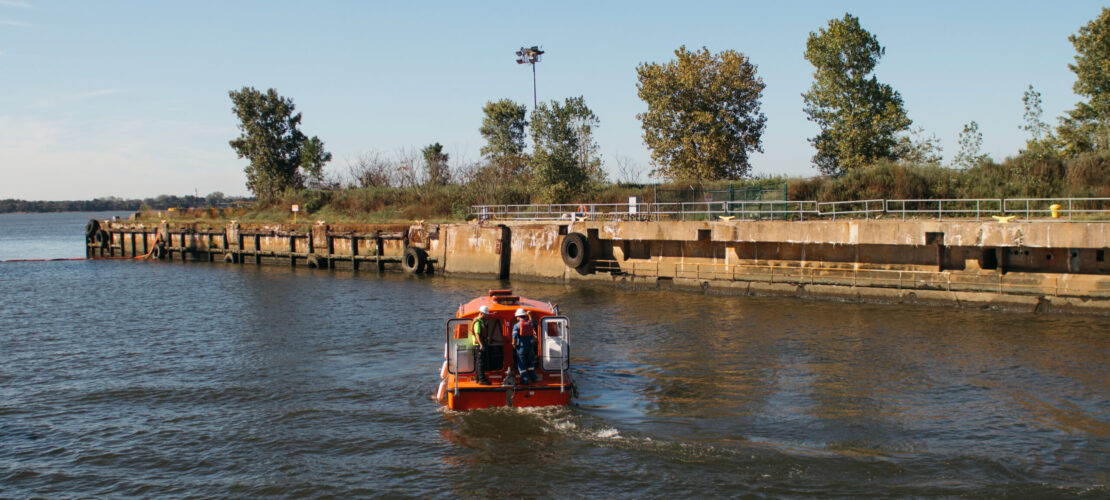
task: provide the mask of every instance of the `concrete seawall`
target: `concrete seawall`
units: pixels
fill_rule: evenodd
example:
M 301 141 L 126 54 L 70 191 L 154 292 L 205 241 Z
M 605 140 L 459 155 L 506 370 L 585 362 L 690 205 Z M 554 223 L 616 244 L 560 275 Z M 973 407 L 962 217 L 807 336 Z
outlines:
M 539 222 L 479 222 L 433 225 L 303 225 L 297 226 L 229 224 L 221 226 L 163 223 L 152 225 L 107 221 L 88 235 L 90 255 L 149 255 L 163 258 L 250 264 L 308 265 L 313 267 L 371 269 L 512 279 L 596 283 L 741 295 L 778 295 L 853 302 L 930 304 L 1023 311 L 1110 314 L 1110 224 L 1069 222 L 1004 223 L 976 221 L 892 220 L 673 222 L 559 220 Z

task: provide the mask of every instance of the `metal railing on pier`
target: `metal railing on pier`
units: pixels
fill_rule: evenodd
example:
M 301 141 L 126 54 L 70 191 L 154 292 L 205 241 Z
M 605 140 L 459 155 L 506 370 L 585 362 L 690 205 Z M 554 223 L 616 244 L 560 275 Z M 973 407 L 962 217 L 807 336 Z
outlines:
M 939 220 L 964 218 L 962 219 L 973 218 L 977 220 L 1002 213 L 1003 203 L 1001 199 L 905 199 L 901 200 L 885 200 L 884 209 L 888 214 L 899 215 L 904 220 L 909 216 L 934 216 Z
M 993 199 L 931 199 L 857 200 L 832 202 L 772 200 L 754 200 L 648 203 L 607 203 L 500 205 L 478 205 L 470 207 L 470 215 L 480 220 L 540 220 L 708 221 L 813 220 L 851 218 L 868 220 L 891 216 L 902 219 L 925 218 L 937 220 L 989 220 L 992 216 L 1002 222 L 1064 222 L 1069 221 L 1110 222 L 1110 198 L 997 198 Z
M 1060 214 L 1066 215 L 1066 220 L 1072 220 L 1077 216 L 1084 218 L 1094 217 L 1100 220 L 1110 219 L 1110 198 L 1014 198 L 1004 200 L 1003 210 L 1010 214 L 1019 214 L 1025 218 L 1037 217 L 1055 217 L 1058 219 Z

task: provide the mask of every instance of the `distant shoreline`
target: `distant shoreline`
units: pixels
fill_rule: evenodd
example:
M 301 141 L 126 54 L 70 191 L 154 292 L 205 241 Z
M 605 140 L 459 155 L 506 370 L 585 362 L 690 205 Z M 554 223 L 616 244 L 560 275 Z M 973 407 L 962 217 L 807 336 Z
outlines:
M 143 210 L 163 210 L 170 207 L 209 206 L 220 206 L 235 202 L 249 200 L 249 198 L 237 197 L 226 197 L 221 193 L 213 193 L 204 197 L 163 195 L 142 199 L 124 199 L 112 197 L 96 198 L 89 200 L 58 200 L 52 201 L 42 200 L 0 199 L 0 214 L 11 213 L 51 213 L 74 212 L 103 212 L 107 211 L 128 212 L 137 212 Z

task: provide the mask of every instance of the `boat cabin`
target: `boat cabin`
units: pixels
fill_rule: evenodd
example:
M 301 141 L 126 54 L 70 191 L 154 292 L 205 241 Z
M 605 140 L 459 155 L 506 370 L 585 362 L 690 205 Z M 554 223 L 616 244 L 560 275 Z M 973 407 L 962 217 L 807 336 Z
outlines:
M 444 366 L 441 371 L 442 382 L 436 400 L 444 401 L 451 409 L 467 409 L 500 406 L 538 406 L 569 403 L 570 392 L 573 388 L 569 372 L 568 319 L 558 315 L 558 306 L 549 303 L 513 295 L 510 290 L 491 290 L 487 296 L 476 298 L 459 306 L 455 319 L 447 320 Z M 536 361 L 535 366 L 538 382 L 526 385 L 520 385 L 512 345 L 511 335 L 517 309 L 525 310 L 535 328 Z M 471 322 L 479 315 L 480 306 L 488 306 L 489 312 L 485 320 L 483 342 L 486 346 L 482 361 L 489 384 L 479 384 L 479 377 L 476 371 L 475 351 L 470 339 Z

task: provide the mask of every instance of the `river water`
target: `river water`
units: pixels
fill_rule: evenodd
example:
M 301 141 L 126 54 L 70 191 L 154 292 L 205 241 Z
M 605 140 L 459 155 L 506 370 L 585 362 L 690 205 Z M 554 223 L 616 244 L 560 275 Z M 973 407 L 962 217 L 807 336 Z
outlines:
M 576 286 L 218 264 L 106 261 L 0 262 L 0 497 L 321 497 L 403 496 L 424 497 L 600 497 L 745 496 L 775 498 L 848 497 L 1109 497 L 1110 476 L 1110 319 L 742 297 Z M 522 295 L 554 301 L 571 320 L 572 363 L 581 396 L 571 408 L 445 412 L 432 399 L 442 358 L 443 324 L 459 304 L 492 288 L 511 287 Z M 87 214 L 0 215 L 0 259 L 79 257 Z

